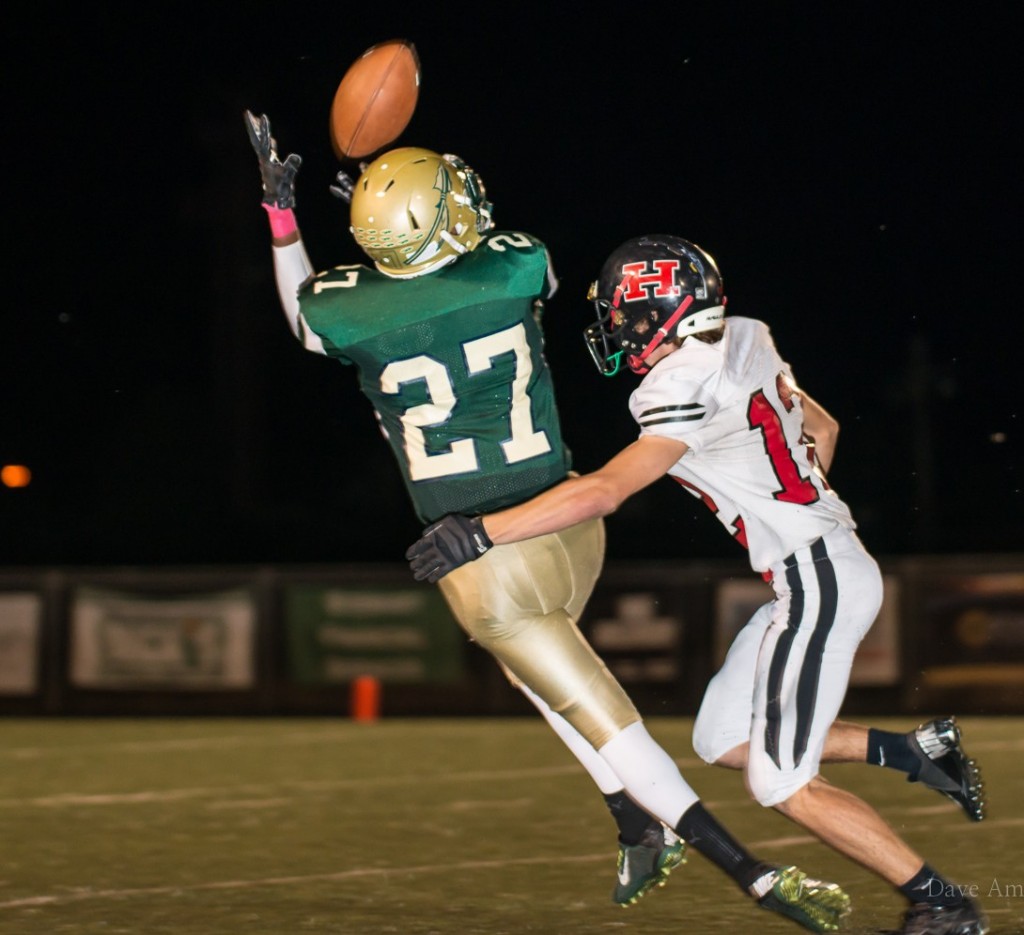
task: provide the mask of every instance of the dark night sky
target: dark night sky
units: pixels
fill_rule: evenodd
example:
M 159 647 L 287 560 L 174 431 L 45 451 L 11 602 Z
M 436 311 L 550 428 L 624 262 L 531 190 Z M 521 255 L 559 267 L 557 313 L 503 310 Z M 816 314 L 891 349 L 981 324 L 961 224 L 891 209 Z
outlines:
M 402 35 L 416 42 L 424 67 L 419 109 L 398 143 L 458 153 L 484 177 L 499 227 L 528 230 L 548 243 L 563 285 L 548 309 L 548 353 L 578 470 L 592 470 L 636 435 L 625 404 L 634 378 L 601 379 L 579 336 L 591 317 L 585 290 L 609 250 L 636 233 L 674 232 L 696 241 L 717 256 L 734 313 L 764 318 L 801 383 L 836 415 L 843 427 L 831 483 L 854 509 L 865 543 L 878 554 L 1024 551 L 1024 417 L 1017 388 L 1023 331 L 1011 270 L 1018 268 L 1021 162 L 1011 147 L 1021 112 L 1019 45 L 1009 19 L 953 16 L 920 4 L 620 4 L 620 12 L 594 13 L 588 4 L 547 4 L 547 15 L 516 5 L 387 4 L 346 12 L 339 3 L 246 4 L 235 16 L 176 3 L 172 12 L 94 5 L 58 14 L 37 3 L 6 14 L 4 179 L 7 300 L 0 318 L 0 463 L 27 463 L 35 481 L 23 491 L 0 488 L 0 565 L 397 561 L 418 528 L 396 471 L 350 370 L 302 350 L 287 330 L 276 299 L 258 172 L 240 117 L 245 107 L 270 115 L 281 150 L 302 153 L 297 212 L 315 266 L 359 261 L 343 208 L 326 190 L 337 168 L 325 128 L 333 92 L 347 65 L 369 44 Z M 609 520 L 609 558 L 736 558 L 736 549 L 701 506 L 662 480 Z

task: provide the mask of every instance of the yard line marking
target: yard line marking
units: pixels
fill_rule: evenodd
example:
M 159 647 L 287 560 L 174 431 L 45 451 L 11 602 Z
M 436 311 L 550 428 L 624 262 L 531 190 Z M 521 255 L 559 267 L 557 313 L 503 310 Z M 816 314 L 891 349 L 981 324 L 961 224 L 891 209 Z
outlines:
M 536 800 L 532 798 L 521 798 L 506 800 L 464 800 L 449 802 L 446 807 L 448 811 L 459 812 L 465 812 L 477 810 L 483 810 L 492 811 L 498 809 L 525 808 L 533 808 L 536 804 Z
M 230 800 L 241 796 L 260 799 L 279 798 L 284 794 L 331 792 L 347 789 L 398 787 L 431 783 L 453 785 L 457 783 L 502 782 L 554 777 L 579 774 L 579 765 L 574 762 L 563 766 L 510 770 L 477 771 L 470 773 L 351 778 L 347 779 L 283 781 L 275 783 L 212 787 L 197 787 L 162 790 L 146 790 L 118 793 L 83 793 L 69 792 L 33 797 L 0 799 L 0 809 L 15 809 L 27 807 L 49 808 L 159 804 L 206 798 L 218 800 Z M 875 805 L 882 812 L 898 807 L 902 815 L 940 815 L 956 808 L 952 802 L 917 806 Z M 718 800 L 705 799 L 706 806 L 713 808 L 761 808 L 752 798 Z
M 189 737 L 160 740 L 129 740 L 73 745 L 14 747 L 0 748 L 0 758 L 7 757 L 20 760 L 38 758 L 53 755 L 65 755 L 72 750 L 106 750 L 139 753 L 186 751 L 195 750 L 288 745 L 296 746 L 309 744 L 346 742 L 358 738 L 362 735 L 345 727 L 334 726 L 323 731 L 304 731 L 293 733 L 280 733 L 276 731 L 248 734 L 226 734 L 214 737 Z M 1024 739 L 974 741 L 968 736 L 965 743 L 971 751 L 1011 751 L 1024 749 Z M 698 759 L 676 760 L 681 765 L 706 765 Z M 537 728 L 536 722 L 525 722 L 521 725 L 526 731 Z
M 16 747 L 0 750 L 0 756 L 23 760 L 38 758 L 52 754 L 65 755 L 70 751 L 122 751 L 136 753 L 168 752 L 197 750 L 290 745 L 294 746 L 320 742 L 335 743 L 359 738 L 355 732 L 334 730 L 333 733 L 310 733 L 258 735 L 247 736 L 231 735 L 160 740 L 131 740 L 48 747 Z
M 948 813 L 958 809 L 957 805 L 951 802 L 947 802 L 929 806 L 918 806 L 902 808 L 900 810 L 902 814 L 913 815 L 936 815 Z
M 973 742 L 968 735 L 965 741 L 964 746 L 968 747 L 972 753 L 977 750 L 1017 750 L 1024 749 L 1024 739 L 993 741 L 981 741 Z
M 276 794 L 289 790 L 297 792 L 329 792 L 341 789 L 362 788 L 371 785 L 375 788 L 396 787 L 434 783 L 446 784 L 506 781 L 580 774 L 580 766 L 575 762 L 561 766 L 499 771 L 478 771 L 470 773 L 450 773 L 434 775 L 418 775 L 325 780 L 313 780 L 217 787 L 199 787 L 165 790 L 149 790 L 120 793 L 57 793 L 46 796 L 0 799 L 0 808 L 93 806 L 158 803 L 206 797 L 224 798 L 243 794 L 260 797 Z
M 383 868 L 364 868 L 330 873 L 245 880 L 218 881 L 187 885 L 80 891 L 57 895 L 25 897 L 0 903 L 0 910 L 54 905 L 101 899 L 120 899 L 149 896 L 173 895 L 185 892 L 192 892 L 255 888 L 265 886 L 293 885 L 314 882 L 337 882 L 368 877 L 399 877 L 404 875 L 469 870 L 499 869 L 512 866 L 522 866 L 609 861 L 609 852 L 598 855 L 559 855 L 555 857 L 537 857 L 484 861 L 468 861 L 453 865 L 434 863 L 417 867 Z
M 436 863 L 421 866 L 392 868 L 364 868 L 328 873 L 265 878 L 261 879 L 216 881 L 186 885 L 145 887 L 126 889 L 80 890 L 62 894 L 31 896 L 0 902 L 0 910 L 38 907 L 104 899 L 117 900 L 138 897 L 173 895 L 190 892 L 249 889 L 266 886 L 284 886 L 314 882 L 338 882 L 369 877 L 397 877 L 442 872 L 484 870 L 498 870 L 508 867 L 608 861 L 609 852 L 601 854 L 516 858 L 502 860 L 466 861 L 455 865 Z M 773 838 L 752 842 L 748 846 L 753 849 L 820 843 L 816 837 L 808 835 Z M 1024 818 L 982 822 L 979 829 L 1023 825 Z M 915 830 L 934 830 L 940 826 L 922 827 Z

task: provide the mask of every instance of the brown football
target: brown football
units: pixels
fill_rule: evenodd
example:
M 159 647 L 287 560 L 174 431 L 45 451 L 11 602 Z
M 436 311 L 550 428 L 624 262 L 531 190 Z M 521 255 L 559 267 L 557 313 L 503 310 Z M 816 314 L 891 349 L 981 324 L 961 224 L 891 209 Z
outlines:
M 330 125 L 333 147 L 339 158 L 361 158 L 377 151 L 395 140 L 408 124 L 416 107 L 420 81 L 420 65 L 415 46 L 406 39 L 393 39 L 375 45 L 368 49 L 348 68 L 336 91 L 331 110 Z

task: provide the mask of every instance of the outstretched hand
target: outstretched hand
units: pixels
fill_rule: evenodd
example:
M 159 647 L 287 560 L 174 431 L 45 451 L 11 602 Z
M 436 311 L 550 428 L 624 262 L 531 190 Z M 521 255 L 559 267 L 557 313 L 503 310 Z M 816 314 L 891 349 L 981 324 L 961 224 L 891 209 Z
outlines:
M 352 202 L 351 201 L 354 185 L 354 179 L 343 170 L 337 171 L 335 184 L 329 186 L 329 191 L 336 197 L 348 203 Z
M 245 110 L 244 116 L 249 139 L 258 158 L 263 184 L 264 196 L 263 203 L 282 209 L 289 209 L 295 207 L 295 177 L 302 161 L 298 154 L 290 154 L 282 163 L 276 151 L 276 142 L 272 137 L 270 123 L 266 115 L 255 116 L 251 111 Z
M 424 529 L 422 536 L 406 552 L 405 556 L 416 580 L 434 583 L 455 569 L 478 558 L 488 551 L 493 545 L 485 530 L 481 517 L 469 517 L 459 514 L 448 514 L 440 520 Z

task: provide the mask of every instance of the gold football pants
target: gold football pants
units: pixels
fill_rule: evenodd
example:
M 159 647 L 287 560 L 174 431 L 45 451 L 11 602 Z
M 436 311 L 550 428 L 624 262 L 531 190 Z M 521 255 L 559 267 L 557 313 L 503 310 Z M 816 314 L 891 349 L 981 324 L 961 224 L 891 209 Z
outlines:
M 641 719 L 632 702 L 575 625 L 596 583 L 604 558 L 604 521 L 595 519 L 560 532 L 516 543 L 494 546 L 478 560 L 466 564 L 441 579 L 439 586 L 456 619 L 469 636 L 497 659 L 512 683 L 525 685 L 574 727 L 597 750 L 622 730 Z

